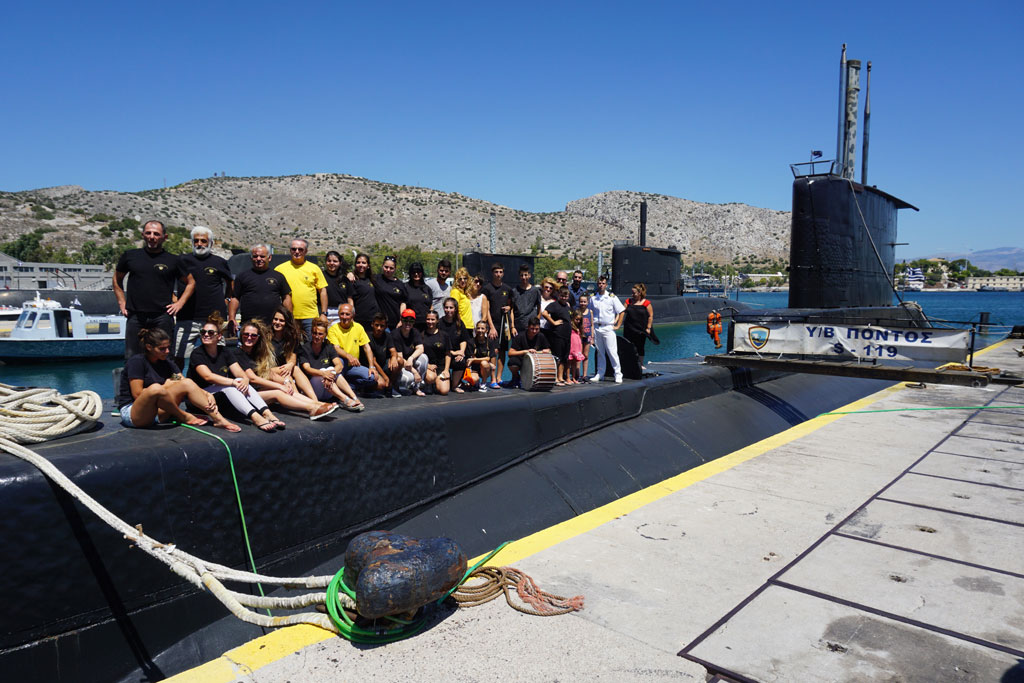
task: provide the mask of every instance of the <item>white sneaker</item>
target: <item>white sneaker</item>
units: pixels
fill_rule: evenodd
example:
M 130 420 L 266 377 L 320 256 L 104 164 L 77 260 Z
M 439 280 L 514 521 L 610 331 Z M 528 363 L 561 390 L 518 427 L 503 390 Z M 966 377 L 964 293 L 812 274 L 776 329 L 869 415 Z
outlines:
M 623 376 L 620 374 L 616 374 L 614 378 L 614 382 L 617 384 L 621 384 L 623 381 Z
M 589 381 L 594 382 L 600 382 L 601 380 L 601 375 L 597 374 L 591 377 L 590 377 Z

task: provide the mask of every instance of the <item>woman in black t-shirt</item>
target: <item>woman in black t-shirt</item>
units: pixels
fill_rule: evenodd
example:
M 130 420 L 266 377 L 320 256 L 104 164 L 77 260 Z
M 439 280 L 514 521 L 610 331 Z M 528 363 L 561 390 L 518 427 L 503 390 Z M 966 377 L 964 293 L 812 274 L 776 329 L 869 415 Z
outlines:
M 389 328 L 393 329 L 397 327 L 401 314 L 407 306 L 408 297 L 405 284 L 396 278 L 396 261 L 394 256 L 386 256 L 383 262 L 382 269 L 375 282 L 375 292 L 379 309 L 386 315 Z M 365 329 L 369 325 L 363 325 Z
M 273 357 L 270 333 L 261 321 L 251 320 L 243 324 L 239 333 L 239 341 L 235 356 L 238 368 L 231 368 L 236 377 L 245 377 L 251 385 L 257 387 L 259 395 L 266 401 L 278 403 L 288 409 L 305 411 L 313 421 L 325 416 L 336 410 L 337 405 L 320 402 L 298 392 L 293 385 L 280 382 L 273 372 Z M 275 426 L 281 430 L 286 424 L 276 419 Z
M 170 337 L 162 328 L 143 328 L 138 334 L 138 345 L 144 351 L 130 357 L 126 362 L 121 378 L 119 405 L 122 424 L 127 427 L 148 427 L 161 422 L 176 420 L 187 425 L 200 426 L 208 424 L 208 420 L 194 416 L 180 408 L 180 403 L 187 400 L 208 415 L 214 426 L 232 432 L 240 432 L 240 427 L 225 419 L 220 413 L 213 395 L 203 390 L 192 380 L 182 377 L 180 371 L 168 357 L 170 350 Z
M 416 322 L 414 326 L 421 331 L 425 329 L 425 319 L 426 313 L 433 305 L 433 294 L 429 286 L 425 283 L 423 265 L 415 261 L 409 267 L 409 279 L 405 284 L 407 296 L 407 307 L 413 310 L 416 314 Z
M 345 409 L 354 412 L 361 412 L 365 408 L 343 375 L 344 364 L 332 344 L 326 343 L 328 324 L 324 321 L 314 319 L 311 326 L 312 339 L 301 346 L 298 356 L 304 374 L 308 373 L 312 380 L 312 384 L 318 400 L 327 401 L 335 398 L 341 401 Z
M 368 329 L 374 316 L 379 310 L 375 292 L 374 278 L 368 255 L 360 252 L 355 258 L 353 272 L 349 274 L 350 294 L 354 309 L 354 320 L 362 325 L 364 329 Z
M 449 338 L 438 329 L 438 317 L 435 311 L 431 310 L 426 314 L 426 330 L 422 336 L 424 349 L 424 353 L 427 357 L 427 368 L 425 380 L 428 385 L 432 384 L 439 395 L 447 395 L 450 389 L 451 381 L 450 365 L 451 359 Z
M 495 353 L 496 343 L 488 337 L 488 324 L 484 319 L 476 323 L 474 336 L 469 345 L 470 350 L 467 360 L 467 365 L 473 385 L 481 392 L 486 392 L 492 368 L 490 359 Z
M 327 282 L 328 310 L 333 310 L 335 314 L 339 306 L 343 303 L 352 303 L 348 275 L 348 267 L 339 251 L 331 250 L 326 253 L 325 257 L 323 273 Z
M 277 419 L 254 387 L 250 386 L 231 350 L 218 344 L 222 339 L 223 320 L 215 310 L 203 324 L 200 331 L 200 343 L 191 354 L 188 377 L 214 395 L 218 402 L 222 399 L 226 400 L 239 412 L 247 417 L 257 427 L 267 433 L 275 431 Z
M 444 317 L 438 321 L 438 329 L 448 337 L 450 350 L 451 361 L 450 368 L 455 393 L 465 393 L 461 386 L 466 365 L 466 350 L 469 336 L 465 327 L 457 314 L 458 304 L 454 298 L 447 298 L 443 303 Z
M 274 366 L 273 373 L 282 384 L 292 384 L 306 396 L 314 400 L 319 400 L 308 377 L 300 369 L 297 359 L 297 352 L 300 345 L 304 340 L 304 332 L 289 310 L 282 305 L 274 312 L 271 322 L 271 345 L 274 355 Z

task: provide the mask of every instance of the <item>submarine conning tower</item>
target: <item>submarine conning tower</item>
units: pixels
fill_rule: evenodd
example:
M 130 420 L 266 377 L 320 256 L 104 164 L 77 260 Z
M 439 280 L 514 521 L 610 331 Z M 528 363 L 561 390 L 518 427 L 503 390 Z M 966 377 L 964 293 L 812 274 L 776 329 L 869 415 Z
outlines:
M 854 182 L 861 61 L 847 59 L 843 43 L 839 74 L 839 111 L 835 160 L 814 161 L 822 152 L 814 151 L 810 162 L 790 165 L 794 175 L 791 228 L 789 308 L 834 308 L 891 306 L 894 288 L 893 276 L 897 230 L 897 210 L 914 206 L 867 184 L 868 152 L 871 116 L 870 93 L 871 62 L 867 62 L 867 72 L 862 140 L 861 184 Z M 827 171 L 817 173 L 826 163 Z
M 893 301 L 892 273 L 894 268 L 898 210 L 915 207 L 876 188 L 858 184 L 849 179 L 830 174 L 797 177 L 793 182 L 790 258 L 790 281 L 789 308 L 829 308 L 891 306 Z

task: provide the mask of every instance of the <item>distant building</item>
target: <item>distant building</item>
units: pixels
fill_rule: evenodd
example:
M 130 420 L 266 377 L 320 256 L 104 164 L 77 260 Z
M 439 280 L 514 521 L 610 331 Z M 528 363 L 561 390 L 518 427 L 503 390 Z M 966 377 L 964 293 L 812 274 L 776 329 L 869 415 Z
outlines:
M 989 287 L 1004 288 L 1011 291 L 1019 291 L 1024 290 L 1024 275 L 1016 275 L 1012 276 L 992 276 L 980 277 L 970 276 L 966 278 L 966 289 L 980 289 L 984 287 Z
M 111 287 L 111 275 L 103 265 L 22 262 L 0 251 L 0 289 L 30 289 L 43 290 L 52 289 L 75 290 L 95 290 Z

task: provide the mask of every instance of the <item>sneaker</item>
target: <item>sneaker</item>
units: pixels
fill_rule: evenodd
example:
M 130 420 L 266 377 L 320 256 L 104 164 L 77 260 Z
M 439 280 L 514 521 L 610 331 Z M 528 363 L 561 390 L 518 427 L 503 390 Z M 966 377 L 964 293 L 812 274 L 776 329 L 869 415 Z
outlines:
M 338 405 L 333 403 L 330 404 L 326 403 L 321 403 L 309 416 L 310 420 L 314 421 L 333 413 L 338 407 Z
M 391 389 L 390 397 L 393 398 L 400 398 L 402 395 L 400 391 L 396 388 Z
M 623 381 L 623 377 L 621 374 L 617 374 L 614 378 L 614 382 L 617 384 L 621 384 Z
M 521 381 L 520 379 L 510 380 L 510 388 L 514 388 L 517 389 L 521 388 Z
M 478 387 L 478 391 L 482 393 L 487 393 L 488 389 L 487 385 L 485 383 L 481 382 Z
M 588 381 L 593 382 L 600 382 L 602 377 L 598 374 L 595 375 L 591 377 L 590 377 Z

